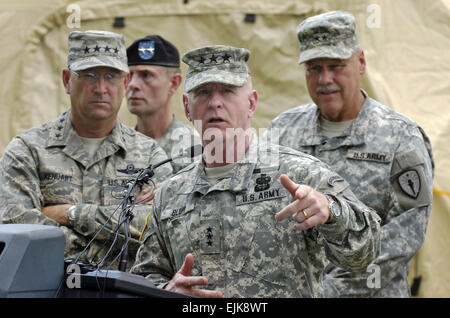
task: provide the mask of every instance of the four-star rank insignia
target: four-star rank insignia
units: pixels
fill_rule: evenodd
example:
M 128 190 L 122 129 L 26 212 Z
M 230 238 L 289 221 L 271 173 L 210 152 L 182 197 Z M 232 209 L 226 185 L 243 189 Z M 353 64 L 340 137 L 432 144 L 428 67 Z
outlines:
M 139 42 L 138 50 L 138 54 L 140 58 L 144 60 L 148 60 L 152 58 L 154 56 L 155 50 L 155 42 L 153 41 L 143 41 Z
M 398 180 L 400 187 L 405 194 L 413 198 L 417 198 L 420 192 L 421 188 L 421 181 L 418 172 L 415 170 L 408 170 L 399 175 Z

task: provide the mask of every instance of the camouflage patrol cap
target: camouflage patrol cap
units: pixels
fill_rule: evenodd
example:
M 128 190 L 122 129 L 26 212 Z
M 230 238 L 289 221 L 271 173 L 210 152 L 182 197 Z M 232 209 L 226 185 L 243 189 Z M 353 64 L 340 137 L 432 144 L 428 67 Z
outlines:
M 250 56 L 249 50 L 242 48 L 238 48 L 230 46 L 216 45 L 212 46 L 207 46 L 191 50 L 185 53 L 182 57 L 182 61 L 189 66 L 184 83 L 186 93 L 201 85 L 212 82 L 217 83 L 226 84 L 234 86 L 242 86 L 246 83 L 250 72 L 247 63 L 246 63 Z
M 128 69 L 125 41 L 123 35 L 107 31 L 94 31 L 74 31 L 69 34 L 68 39 L 68 68 L 73 71 L 78 71 L 94 67 L 101 67 L 99 66 L 111 67 L 125 72 L 129 72 L 129 67 Z
M 310 60 L 320 58 L 324 58 L 347 59 L 352 55 L 359 46 L 357 38 L 355 19 L 351 13 L 343 11 L 333 11 L 310 17 L 301 22 L 297 28 L 297 35 L 300 42 L 300 51 L 299 64 L 303 63 Z

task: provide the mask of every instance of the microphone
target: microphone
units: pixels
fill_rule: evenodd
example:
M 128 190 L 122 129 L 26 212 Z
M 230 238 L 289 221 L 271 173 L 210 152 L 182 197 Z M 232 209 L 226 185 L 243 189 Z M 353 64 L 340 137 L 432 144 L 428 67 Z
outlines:
M 197 144 L 190 147 L 181 152 L 180 155 L 170 158 L 164 160 L 154 165 L 151 165 L 146 168 L 141 170 L 141 172 L 134 182 L 130 184 L 130 187 L 127 192 L 127 197 L 129 196 L 132 190 L 136 184 L 140 184 L 147 183 L 150 178 L 154 176 L 154 169 L 162 165 L 175 159 L 186 158 L 193 158 L 203 153 L 203 148 L 201 144 Z M 119 262 L 119 271 L 126 271 L 128 248 L 127 246 L 124 246 Z M 124 226 L 125 236 L 128 237 L 129 236 L 128 227 L 128 219 L 124 221 Z M 122 207 L 122 211 L 125 211 L 128 199 L 124 201 Z M 130 213 L 126 216 L 129 217 Z

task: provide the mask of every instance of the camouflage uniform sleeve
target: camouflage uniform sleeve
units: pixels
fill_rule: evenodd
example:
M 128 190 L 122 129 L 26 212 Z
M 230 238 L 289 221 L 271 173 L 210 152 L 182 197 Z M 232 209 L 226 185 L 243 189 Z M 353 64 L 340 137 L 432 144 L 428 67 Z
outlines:
M 61 228 L 66 236 L 66 240 L 73 234 L 72 230 L 45 216 L 41 211 L 43 201 L 43 196 L 40 187 L 40 180 L 37 171 L 37 163 L 31 151 L 21 138 L 15 137 L 6 148 L 0 162 L 0 223 L 6 223 L 38 224 L 56 226 Z M 69 255 L 71 246 L 68 244 L 65 245 L 65 255 Z
M 378 215 L 372 210 L 359 201 L 350 189 L 349 185 L 342 177 L 328 169 L 327 165 L 323 164 L 318 169 L 311 172 L 312 179 L 318 179 L 311 184 L 316 184 L 317 191 L 333 196 L 338 202 L 341 208 L 341 215 L 336 219 L 317 226 L 318 231 L 324 240 L 325 251 L 328 259 L 334 264 L 349 271 L 363 271 L 375 258 L 379 252 L 380 238 L 380 227 Z
M 145 277 L 154 283 L 158 287 L 163 288 L 172 278 L 175 274 L 172 264 L 171 251 L 167 249 L 170 247 L 164 243 L 164 238 L 159 219 L 162 193 L 158 192 L 154 201 L 153 210 L 151 215 L 149 224 L 144 235 L 143 241 L 137 253 L 135 263 L 131 269 L 131 273 L 140 275 Z
M 424 132 L 420 129 L 412 129 L 406 134 L 395 155 L 390 177 L 391 189 L 391 205 L 386 215 L 385 222 L 381 228 L 381 253 L 374 263 L 380 267 L 380 277 L 381 291 L 395 290 L 395 283 L 401 281 L 407 281 L 407 277 L 397 277 L 400 268 L 406 268 L 411 260 L 421 247 L 424 241 L 432 204 L 432 189 L 434 170 L 434 162 L 430 142 Z M 374 293 L 379 289 L 370 289 L 369 292 Z M 397 296 L 395 295 L 380 295 L 376 296 Z

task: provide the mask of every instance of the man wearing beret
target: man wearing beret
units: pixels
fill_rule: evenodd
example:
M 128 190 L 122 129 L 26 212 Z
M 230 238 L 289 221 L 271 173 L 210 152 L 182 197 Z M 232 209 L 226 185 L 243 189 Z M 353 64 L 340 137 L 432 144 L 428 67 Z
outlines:
M 62 81 L 70 100 L 71 106 L 58 119 L 27 131 L 15 137 L 7 147 L 0 162 L 0 222 L 5 223 L 29 223 L 59 226 L 66 235 L 65 258 L 79 258 L 80 262 L 95 264 L 103 268 L 112 268 L 114 259 L 118 256 L 125 242 L 119 222 L 121 211 L 121 204 L 128 187 L 128 180 L 136 175 L 142 169 L 167 159 L 165 152 L 151 139 L 120 123 L 117 116 L 129 79 L 125 42 L 122 35 L 105 31 L 74 31 L 68 35 L 68 67 L 62 71 Z M 133 193 L 136 199 L 129 231 L 131 235 L 129 242 L 128 265 L 132 264 L 139 244 L 138 239 L 144 226 L 149 207 L 140 185 Z M 170 164 L 155 169 L 154 183 L 158 186 L 172 171 Z M 114 239 L 116 230 L 121 234 L 114 246 L 108 251 Z M 96 233 L 95 241 L 89 243 Z
M 307 18 L 297 28 L 300 45 L 299 63 L 305 65 L 307 87 L 313 102 L 284 112 L 273 120 L 266 134 L 270 135 L 275 129 L 279 135 L 280 144 L 311 154 L 326 163 L 349 182 L 354 194 L 368 206 L 376 210 L 382 221 L 380 254 L 366 270 L 354 273 L 332 263 L 327 268 L 327 274 L 324 280 L 325 295 L 329 297 L 409 297 L 408 271 L 410 262 L 423 243 L 432 203 L 432 184 L 434 165 L 430 142 L 424 131 L 412 120 L 371 98 L 360 87 L 360 77 L 365 73 L 366 62 L 363 50 L 359 46 L 356 34 L 355 19 L 350 12 L 334 11 Z
M 158 35 L 150 35 L 133 42 L 127 50 L 128 63 L 131 77 L 127 92 L 128 110 L 137 116 L 136 130 L 156 140 L 170 158 L 174 158 L 182 151 L 194 145 L 201 143 L 198 136 L 191 127 L 176 119 L 171 109 L 171 98 L 182 82 L 182 77 L 180 69 L 180 61 L 178 49 L 171 43 Z M 172 166 L 175 173 L 193 161 L 191 158 L 181 158 L 172 160 Z
M 204 297 L 321 297 L 323 293 L 321 281 L 326 259 L 349 270 L 363 270 L 378 253 L 378 216 L 355 198 L 346 182 L 315 158 L 291 149 L 259 140 L 249 124 L 256 109 L 259 94 L 253 88 L 247 61 L 250 55 L 248 49 L 217 45 L 198 48 L 185 53 L 182 59 L 189 67 L 186 77 L 183 99 L 187 119 L 198 122 L 194 125 L 202 136 L 204 149 L 202 160 L 188 166 L 165 183 L 156 195 L 149 225 L 131 271 L 146 277 L 162 288 L 181 293 Z

